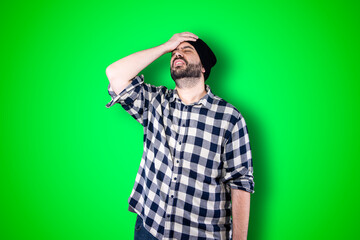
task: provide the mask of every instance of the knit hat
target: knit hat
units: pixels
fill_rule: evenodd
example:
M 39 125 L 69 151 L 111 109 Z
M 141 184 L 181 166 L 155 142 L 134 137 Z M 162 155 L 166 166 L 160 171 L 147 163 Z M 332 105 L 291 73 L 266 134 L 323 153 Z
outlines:
M 194 47 L 198 54 L 200 58 L 202 64 L 205 69 L 204 77 L 206 81 L 207 77 L 208 78 L 212 67 L 216 64 L 217 60 L 214 53 L 213 52 L 205 42 L 200 39 L 195 40 L 197 41 L 188 41 L 188 43 L 192 45 Z

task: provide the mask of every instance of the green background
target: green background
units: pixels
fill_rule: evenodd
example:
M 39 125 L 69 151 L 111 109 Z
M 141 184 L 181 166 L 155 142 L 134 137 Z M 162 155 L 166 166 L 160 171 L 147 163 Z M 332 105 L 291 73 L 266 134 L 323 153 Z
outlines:
M 0 239 L 132 239 L 135 215 L 127 211 L 127 200 L 132 188 L 142 153 L 142 127 L 118 104 L 108 110 L 104 105 L 111 100 L 107 92 L 108 81 L 105 74 L 106 67 L 126 55 L 161 44 L 169 39 L 174 33 L 186 31 L 194 32 L 208 43 L 217 55 L 218 61 L 207 82 L 214 93 L 236 106 L 245 117 L 248 127 L 254 162 L 255 192 L 252 196 L 249 239 L 353 239 L 358 236 L 359 196 L 358 178 L 359 160 L 359 26 L 359 4 L 355 1 L 312 1 L 308 0 L 283 1 L 62 1 L 17 1 L 1 5 L 1 158 Z M 143 71 L 147 83 L 174 88 L 169 72 L 169 55 L 164 55 Z

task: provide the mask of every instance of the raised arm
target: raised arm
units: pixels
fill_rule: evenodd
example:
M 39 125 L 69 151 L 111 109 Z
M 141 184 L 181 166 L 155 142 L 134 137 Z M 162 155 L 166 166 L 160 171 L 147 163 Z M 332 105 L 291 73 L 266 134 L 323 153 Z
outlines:
M 170 52 L 176 48 L 181 42 L 188 41 L 194 41 L 198 38 L 195 34 L 188 32 L 182 32 L 174 35 L 165 43 L 155 47 L 134 53 L 119 60 L 113 63 L 106 68 L 106 74 L 109 80 L 112 90 L 118 95 L 131 81 L 136 75 L 151 63 L 158 58 L 164 54 Z

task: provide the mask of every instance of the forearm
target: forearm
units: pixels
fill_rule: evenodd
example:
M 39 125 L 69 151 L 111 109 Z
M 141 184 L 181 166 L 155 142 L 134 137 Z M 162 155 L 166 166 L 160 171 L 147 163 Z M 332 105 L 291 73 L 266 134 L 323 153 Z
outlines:
M 119 93 L 129 82 L 129 81 L 156 59 L 169 51 L 163 44 L 158 46 L 148 49 L 134 53 L 119 60 L 115 62 L 108 66 L 106 70 L 106 74 L 115 93 Z
M 249 220 L 250 206 L 250 193 L 242 190 L 232 189 L 231 188 L 232 207 L 233 229 L 233 240 L 245 240 L 247 239 L 248 227 Z

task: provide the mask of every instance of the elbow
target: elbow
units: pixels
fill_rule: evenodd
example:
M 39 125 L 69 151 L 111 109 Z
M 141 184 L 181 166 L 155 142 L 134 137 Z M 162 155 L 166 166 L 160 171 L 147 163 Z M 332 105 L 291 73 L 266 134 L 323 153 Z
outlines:
M 109 65 L 106 69 L 106 71 L 105 72 L 108 77 L 109 77 L 110 73 L 111 75 L 112 68 L 111 70 L 111 65 Z
M 114 79 L 117 79 L 119 75 L 118 71 L 115 71 L 115 70 L 111 65 L 107 67 L 105 72 L 107 77 L 110 82 Z

